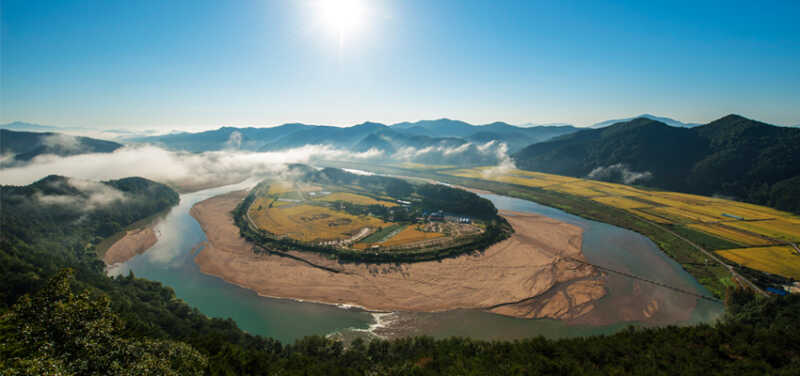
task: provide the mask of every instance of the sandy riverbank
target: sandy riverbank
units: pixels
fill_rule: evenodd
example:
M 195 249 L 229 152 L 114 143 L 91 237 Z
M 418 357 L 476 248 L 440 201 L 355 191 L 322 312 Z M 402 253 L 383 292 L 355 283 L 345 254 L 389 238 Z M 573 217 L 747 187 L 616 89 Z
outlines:
M 157 237 L 155 231 L 151 225 L 147 227 L 128 231 L 124 236 L 113 244 L 104 254 L 103 260 L 107 265 L 111 265 L 124 262 L 139 254 L 144 252 L 157 243 Z
M 195 260 L 201 271 L 267 296 L 307 300 L 335 304 L 353 304 L 373 310 L 434 312 L 463 308 L 478 308 L 513 317 L 573 319 L 593 310 L 595 301 L 605 295 L 602 275 L 592 267 L 562 259 L 566 256 L 583 259 L 580 248 L 582 230 L 578 227 L 538 215 L 526 213 L 502 212 L 517 232 L 512 237 L 487 249 L 482 255 L 457 257 L 440 261 L 408 264 L 342 264 L 315 254 L 296 252 L 291 253 L 314 264 L 339 270 L 334 273 L 285 257 L 253 254 L 253 245 L 240 237 L 238 228 L 234 225 L 230 212 L 247 193 L 240 191 L 210 198 L 195 205 L 190 213 L 198 221 L 208 237 L 208 246 L 197 255 Z M 547 299 L 535 299 L 545 295 Z

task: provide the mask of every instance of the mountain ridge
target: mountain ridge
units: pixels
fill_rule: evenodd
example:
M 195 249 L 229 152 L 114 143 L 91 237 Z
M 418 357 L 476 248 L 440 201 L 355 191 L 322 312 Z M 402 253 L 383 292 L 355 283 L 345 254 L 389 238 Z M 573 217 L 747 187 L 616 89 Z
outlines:
M 719 194 L 795 212 L 800 211 L 800 129 L 775 126 L 731 114 L 704 125 L 691 128 L 676 128 L 652 119 L 640 118 L 597 129 L 588 129 L 537 144 L 532 144 L 511 156 L 518 168 L 578 177 L 591 177 L 593 171 L 613 167 L 650 177 L 636 183 L 663 189 L 711 196 Z

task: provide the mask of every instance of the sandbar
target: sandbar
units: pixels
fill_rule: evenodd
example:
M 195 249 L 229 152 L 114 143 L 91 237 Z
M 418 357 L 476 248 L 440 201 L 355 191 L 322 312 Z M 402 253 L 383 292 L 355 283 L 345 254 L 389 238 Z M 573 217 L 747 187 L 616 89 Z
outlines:
M 111 246 L 105 253 L 103 257 L 104 262 L 109 265 L 125 262 L 135 256 L 144 252 L 152 247 L 158 241 L 155 231 L 151 225 L 144 228 L 127 231 L 125 235 Z
M 230 213 L 246 195 L 247 191 L 236 191 L 210 198 L 194 205 L 190 212 L 206 233 L 208 244 L 194 259 L 201 271 L 269 297 L 296 299 L 331 304 L 349 304 L 375 311 L 400 311 L 435 312 L 459 309 L 481 309 L 507 316 L 527 318 L 575 319 L 593 310 L 598 299 L 606 295 L 605 275 L 589 265 L 574 261 L 584 259 L 581 249 L 583 230 L 579 227 L 536 214 L 500 211 L 516 231 L 511 237 L 488 248 L 484 252 L 436 261 L 401 264 L 368 264 L 344 263 L 315 253 L 291 251 L 290 255 L 301 260 L 271 254 L 254 252 L 255 245 L 242 238 Z

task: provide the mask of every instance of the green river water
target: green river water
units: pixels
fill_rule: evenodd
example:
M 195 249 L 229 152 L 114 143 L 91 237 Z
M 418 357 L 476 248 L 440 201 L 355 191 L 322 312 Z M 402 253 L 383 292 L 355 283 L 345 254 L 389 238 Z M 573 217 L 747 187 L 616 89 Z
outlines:
M 651 295 L 664 301 L 661 322 L 681 324 L 711 321 L 724 310 L 721 305 L 696 299 L 667 289 L 636 285 L 622 277 L 608 275 L 609 294 L 599 302 L 595 314 L 599 321 L 592 324 L 569 324 L 554 320 L 531 320 L 510 318 L 475 310 L 461 310 L 439 313 L 398 313 L 379 315 L 352 308 L 282 299 L 264 298 L 251 291 L 225 282 L 219 278 L 202 274 L 193 261 L 193 249 L 206 239 L 201 227 L 188 213 L 195 203 L 214 196 L 253 185 L 249 182 L 181 195 L 181 203 L 171 210 L 156 226 L 159 239 L 156 245 L 142 255 L 109 269 L 109 274 L 126 274 L 132 270 L 137 276 L 160 282 L 172 288 L 179 298 L 211 317 L 232 318 L 244 331 L 289 342 L 301 337 L 314 334 L 364 335 L 379 324 L 388 324 L 396 334 L 405 335 L 423 334 L 438 337 L 458 335 L 486 339 L 510 339 L 542 335 L 553 338 L 611 333 L 634 323 L 626 320 L 625 310 L 619 307 L 631 293 Z M 500 209 L 537 213 L 580 226 L 584 229 L 583 250 L 589 262 L 628 272 L 706 295 L 711 295 L 676 263 L 663 253 L 648 239 L 634 232 L 571 215 L 562 211 L 527 201 L 496 195 L 484 195 Z

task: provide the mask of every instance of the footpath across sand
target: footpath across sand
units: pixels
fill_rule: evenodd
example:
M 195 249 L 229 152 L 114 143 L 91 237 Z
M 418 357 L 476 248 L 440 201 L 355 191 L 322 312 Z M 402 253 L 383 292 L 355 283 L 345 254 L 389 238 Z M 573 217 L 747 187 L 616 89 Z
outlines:
M 350 304 L 376 311 L 417 311 L 432 312 L 456 309 L 482 309 L 508 316 L 530 318 L 574 319 L 591 311 L 596 301 L 606 294 L 603 275 L 592 267 L 564 259 L 567 256 L 583 260 L 581 250 L 582 228 L 530 213 L 500 212 L 516 230 L 511 238 L 494 245 L 479 255 L 469 255 L 437 261 L 406 264 L 366 264 L 342 263 L 314 253 L 290 252 L 294 256 L 308 262 L 275 255 L 255 254 L 253 245 L 241 237 L 230 213 L 246 195 L 246 191 L 237 191 L 207 199 L 194 205 L 190 212 L 206 233 L 208 245 L 194 258 L 201 271 L 269 297 L 287 298 L 333 304 Z

